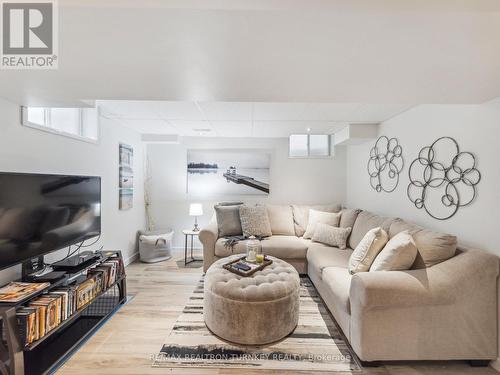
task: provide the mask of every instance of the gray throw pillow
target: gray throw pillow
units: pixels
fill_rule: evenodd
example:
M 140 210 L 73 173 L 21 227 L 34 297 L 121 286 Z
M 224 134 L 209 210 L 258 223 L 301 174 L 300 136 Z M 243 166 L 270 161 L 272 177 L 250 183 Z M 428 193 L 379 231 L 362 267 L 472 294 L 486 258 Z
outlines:
M 217 205 L 214 207 L 218 226 L 219 237 L 234 236 L 242 235 L 242 227 L 241 225 L 239 209 L 241 205 L 237 204 L 235 205 Z
M 339 225 L 342 229 L 343 228 L 353 227 L 358 215 L 361 211 L 360 209 L 353 209 L 343 208 L 341 212 L 341 216 Z
M 315 231 L 312 238 L 312 241 L 322 243 L 331 246 L 335 246 L 342 250 L 347 249 L 347 240 L 349 235 L 351 231 L 351 228 L 341 228 L 322 223 L 318 223 L 315 227 Z
M 262 205 L 249 206 L 247 205 L 239 206 L 239 210 L 243 235 L 248 236 L 264 237 L 268 237 L 272 235 L 271 227 L 266 207 Z

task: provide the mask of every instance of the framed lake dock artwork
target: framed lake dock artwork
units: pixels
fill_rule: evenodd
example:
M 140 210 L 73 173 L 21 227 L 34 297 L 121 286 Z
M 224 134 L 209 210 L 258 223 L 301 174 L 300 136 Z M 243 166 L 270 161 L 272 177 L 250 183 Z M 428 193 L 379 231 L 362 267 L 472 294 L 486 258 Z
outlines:
M 237 195 L 268 195 L 270 190 L 270 164 L 271 156 L 270 152 L 259 150 L 188 150 L 187 161 L 187 193 L 194 196 Z
M 133 159 L 133 149 L 131 146 L 124 144 L 119 144 L 119 210 L 127 210 L 133 207 L 134 182 Z

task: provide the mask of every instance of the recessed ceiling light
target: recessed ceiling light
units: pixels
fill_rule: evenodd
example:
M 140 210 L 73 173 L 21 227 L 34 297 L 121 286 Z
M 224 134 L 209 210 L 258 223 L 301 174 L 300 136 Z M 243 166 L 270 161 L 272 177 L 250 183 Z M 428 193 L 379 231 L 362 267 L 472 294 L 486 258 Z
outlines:
M 307 132 L 311 132 L 311 128 L 309 126 L 306 130 Z

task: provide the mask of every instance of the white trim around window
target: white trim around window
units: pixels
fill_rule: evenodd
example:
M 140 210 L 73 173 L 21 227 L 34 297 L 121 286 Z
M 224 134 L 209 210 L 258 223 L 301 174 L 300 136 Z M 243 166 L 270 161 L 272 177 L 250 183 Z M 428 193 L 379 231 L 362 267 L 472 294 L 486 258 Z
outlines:
M 95 115 L 95 124 L 90 125 L 95 127 L 96 138 L 88 137 L 83 135 L 85 127 L 83 111 L 83 108 L 78 108 L 79 112 L 78 119 L 78 128 L 79 134 L 76 134 L 60 130 L 50 126 L 50 108 L 43 108 L 44 112 L 44 124 L 39 124 L 28 121 L 28 107 L 21 106 L 21 125 L 34 129 L 52 134 L 90 143 L 94 144 L 98 144 L 100 139 L 100 126 L 97 113 Z M 91 109 L 96 111 L 98 109 Z

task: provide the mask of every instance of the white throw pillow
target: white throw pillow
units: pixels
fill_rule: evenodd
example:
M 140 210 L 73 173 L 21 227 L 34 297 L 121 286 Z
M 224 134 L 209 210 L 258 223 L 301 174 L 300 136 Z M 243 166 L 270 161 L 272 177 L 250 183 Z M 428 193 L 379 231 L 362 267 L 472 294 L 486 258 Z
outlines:
M 369 230 L 354 250 L 349 260 L 349 272 L 352 274 L 359 272 L 367 272 L 378 254 L 384 247 L 388 241 L 388 235 L 386 231 L 379 227 Z
M 318 223 L 311 241 L 323 243 L 331 246 L 335 246 L 343 250 L 347 248 L 347 240 L 351 231 L 351 227 L 345 228 L 334 227 L 328 224 Z
M 418 251 L 417 247 L 413 238 L 408 231 L 404 231 L 397 234 L 391 239 L 389 241 L 377 256 L 374 261 L 369 271 L 385 271 L 408 270 L 411 268 L 416 258 Z
M 316 225 L 319 223 L 322 223 L 336 227 L 340 226 L 339 225 L 341 213 L 335 213 L 318 211 L 310 208 L 309 213 L 309 218 L 307 227 L 306 231 L 303 236 L 304 239 L 311 239 L 314 233 Z

